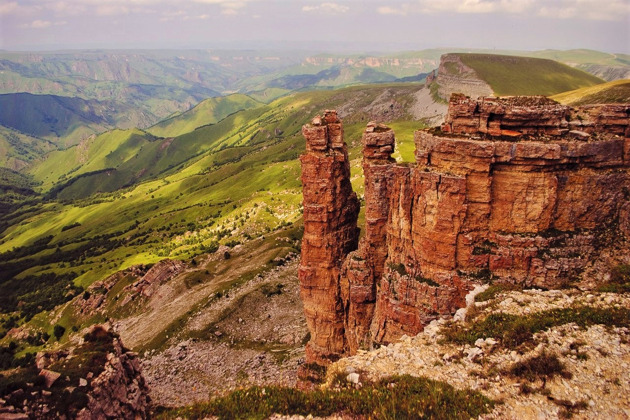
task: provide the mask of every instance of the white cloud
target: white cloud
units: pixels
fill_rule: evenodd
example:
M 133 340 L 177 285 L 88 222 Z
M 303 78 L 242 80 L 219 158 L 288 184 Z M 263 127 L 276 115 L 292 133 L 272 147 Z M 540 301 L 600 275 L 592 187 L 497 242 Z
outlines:
M 27 28 L 38 29 L 46 28 L 52 26 L 53 23 L 51 21 L 39 20 L 35 20 L 27 24 L 25 24 L 19 25 L 23 28 Z
M 120 4 L 113 4 L 103 4 L 96 7 L 96 14 L 99 16 L 108 16 L 123 15 L 128 14 L 130 10 L 127 6 Z
M 606 1 L 594 0 L 576 0 L 572 1 L 564 0 L 560 0 L 549 5 L 542 5 L 536 8 L 539 16 L 550 18 L 567 19 L 577 18 L 602 21 L 616 21 L 625 20 L 630 23 L 630 1 L 624 0 L 610 0 Z
M 56 2 L 47 3 L 46 8 L 53 11 L 58 14 L 65 15 L 75 15 L 80 14 L 86 11 L 85 5 L 74 2 L 64 1 L 54 1 Z
M 247 2 L 252 0 L 192 0 L 197 3 L 219 5 L 221 8 L 221 14 L 230 16 L 239 14 L 241 9 L 244 8 Z
M 163 16 L 168 17 L 178 17 L 185 16 L 187 13 L 183 10 L 175 10 L 177 11 L 163 12 L 162 14 Z
M 384 15 L 398 15 L 405 16 L 410 13 L 410 8 L 408 4 L 404 4 L 400 6 L 402 7 L 397 8 L 386 6 L 378 7 L 377 10 L 378 13 Z
M 471 13 L 490 13 L 499 12 L 516 13 L 521 12 L 529 8 L 532 3 L 543 0 L 421 0 L 417 3 L 421 12 L 429 13 L 440 12 Z
M 18 5 L 17 2 L 8 2 L 4 3 L 0 3 L 0 16 L 5 15 L 11 14 L 12 13 L 18 9 Z
M 329 2 L 325 2 L 318 5 L 312 6 L 303 6 L 301 11 L 309 13 L 316 12 L 327 14 L 342 14 L 347 12 L 350 8 L 347 6 L 336 3 Z
M 398 15 L 443 13 L 480 14 L 500 13 L 507 14 L 524 14 L 557 19 L 616 20 L 630 20 L 630 1 L 626 0 L 530 0 L 418 0 L 414 2 L 403 3 L 395 7 L 389 6 L 380 6 L 375 10 L 381 15 Z

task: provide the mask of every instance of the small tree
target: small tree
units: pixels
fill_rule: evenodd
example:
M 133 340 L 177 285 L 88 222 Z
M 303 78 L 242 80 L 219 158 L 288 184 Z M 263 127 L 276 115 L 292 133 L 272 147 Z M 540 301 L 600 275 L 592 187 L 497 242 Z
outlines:
M 54 327 L 53 333 L 57 340 L 60 340 L 63 335 L 64 335 L 66 330 L 65 327 L 62 326 L 58 324 L 57 323 Z

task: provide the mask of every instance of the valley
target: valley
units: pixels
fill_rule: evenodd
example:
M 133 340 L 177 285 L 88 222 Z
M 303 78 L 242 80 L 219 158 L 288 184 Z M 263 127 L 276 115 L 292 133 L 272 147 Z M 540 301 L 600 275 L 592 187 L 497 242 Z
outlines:
M 301 128 L 326 110 L 335 109 L 343 122 L 351 184 L 362 208 L 357 217 L 362 239 L 366 232 L 366 199 L 362 136 L 368 121 L 386 124 L 397 134 L 392 159 L 403 168 L 416 162 L 414 131 L 443 124 L 451 94 L 461 92 L 467 95 L 542 95 L 572 106 L 605 103 L 628 104 L 628 79 L 628 57 L 586 50 L 518 52 L 445 49 L 393 54 L 346 55 L 264 51 L 132 51 L 33 53 L 0 52 L 0 292 L 0 345 L 11 350 L 10 368 L 25 367 L 37 352 L 71 349 L 94 324 L 106 324 L 137 357 L 153 403 L 164 417 L 177 416 L 177 407 L 190 406 L 244 387 L 272 385 L 296 387 L 300 367 L 308 363 L 306 345 L 312 338 L 304 312 L 298 275 L 304 230 L 303 187 L 299 157 L 307 151 Z M 367 381 L 379 381 L 383 367 L 371 365 L 364 353 L 362 357 L 339 362 L 326 378 L 347 374 L 351 365 Z M 614 252 L 608 259 L 621 266 L 630 264 Z M 612 294 L 611 307 L 626 299 Z M 440 355 L 430 363 L 451 363 Z M 398 358 L 384 345 L 386 357 Z M 623 410 L 623 401 L 610 412 Z M 10 389 L 0 379 L 0 390 Z

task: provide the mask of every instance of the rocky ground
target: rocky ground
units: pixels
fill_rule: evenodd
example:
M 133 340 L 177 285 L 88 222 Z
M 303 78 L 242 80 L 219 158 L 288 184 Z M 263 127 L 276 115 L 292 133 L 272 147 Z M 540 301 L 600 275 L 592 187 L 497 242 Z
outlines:
M 210 396 L 223 393 L 240 386 L 270 384 L 294 386 L 297 378 L 297 368 L 303 360 L 307 331 L 299 295 L 299 285 L 297 281 L 297 259 L 293 259 L 238 288 L 230 290 L 229 294 L 193 315 L 183 336 L 191 337 L 171 345 L 163 351 L 146 353 L 142 361 L 143 374 L 151 390 L 151 396 L 155 405 L 170 406 L 180 406 L 208 400 Z
M 405 337 L 399 342 L 343 359 L 330 367 L 328 378 L 343 375 L 348 381 L 357 382 L 377 379 L 395 374 L 407 374 L 427 377 L 446 382 L 460 389 L 472 388 L 501 403 L 483 419 L 542 419 L 567 417 L 597 419 L 605 418 L 616 419 L 630 418 L 630 330 L 626 327 L 607 327 L 597 324 L 584 329 L 573 323 L 565 324 L 534 334 L 533 343 L 512 348 L 502 345 L 498 338 L 479 339 L 472 345 L 459 345 L 445 342 L 443 334 L 451 321 L 443 319 L 433 322 L 421 333 L 414 337 Z M 482 302 L 470 302 L 468 309 L 469 318 L 480 319 L 496 311 L 521 317 L 546 310 L 582 306 L 616 309 L 630 307 L 630 296 L 606 293 L 593 293 L 570 290 L 541 291 L 533 290 L 503 292 L 493 299 Z M 516 364 L 544 355 L 555 355 L 564 367 L 565 373 L 547 379 L 535 378 L 527 379 L 508 373 Z M 456 316 L 462 324 L 463 311 Z
M 430 125 L 439 125 L 443 120 L 447 112 L 448 108 L 446 103 L 435 102 L 428 87 L 424 87 L 416 92 L 414 96 L 415 101 L 410 110 L 410 113 L 417 119 L 424 119 Z

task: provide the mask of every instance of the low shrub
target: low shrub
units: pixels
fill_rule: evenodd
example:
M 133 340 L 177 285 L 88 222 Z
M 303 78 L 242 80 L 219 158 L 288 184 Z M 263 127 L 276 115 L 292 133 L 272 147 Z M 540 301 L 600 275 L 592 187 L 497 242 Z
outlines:
M 444 330 L 445 340 L 459 344 L 468 344 L 473 345 L 478 338 L 500 338 L 502 345 L 508 348 L 513 348 L 532 340 L 534 333 L 548 329 L 552 327 L 567 324 L 572 322 L 582 327 L 598 324 L 609 326 L 630 327 L 630 308 L 597 308 L 586 306 L 577 306 L 575 307 L 547 310 L 525 316 L 519 316 L 502 313 L 493 313 L 480 320 L 476 320 L 470 324 L 453 324 Z
M 161 410 L 155 417 L 165 419 L 183 417 L 191 419 L 198 419 L 210 416 L 216 416 L 220 419 L 265 419 L 273 414 L 327 416 L 337 413 L 364 418 L 380 419 L 403 418 L 460 419 L 475 418 L 491 410 L 496 403 L 476 391 L 468 390 L 457 390 L 448 384 L 424 378 L 405 375 L 388 378 L 372 384 L 368 383 L 357 389 L 351 387 L 339 390 L 317 390 L 305 392 L 293 388 L 279 387 L 253 387 L 236 391 L 207 403 L 179 409 Z
M 526 379 L 531 382 L 541 379 L 545 382 L 555 376 L 560 376 L 567 379 L 572 379 L 572 374 L 566 368 L 564 364 L 558 359 L 557 355 L 544 352 L 541 354 L 516 363 L 508 369 L 506 373 L 514 377 Z
M 630 292 L 630 265 L 626 264 L 621 264 L 611 269 L 611 277 L 609 282 L 600 286 L 597 290 L 601 292 L 621 293 L 625 293 Z
M 509 284 L 494 284 L 489 286 L 486 290 L 480 293 L 475 296 L 475 302 L 482 302 L 490 300 L 496 297 L 500 293 L 507 291 L 516 290 L 521 289 L 517 286 Z

